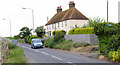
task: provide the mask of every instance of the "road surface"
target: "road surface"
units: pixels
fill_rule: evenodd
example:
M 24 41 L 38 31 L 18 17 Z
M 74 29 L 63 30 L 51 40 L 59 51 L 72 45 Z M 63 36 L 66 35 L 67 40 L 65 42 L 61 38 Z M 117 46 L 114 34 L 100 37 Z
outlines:
M 24 50 L 24 54 L 28 60 L 28 63 L 107 63 L 105 61 L 101 61 L 96 59 L 89 58 L 82 55 L 76 54 L 77 53 L 66 52 L 58 50 L 53 49 L 45 48 L 32 49 L 30 45 L 28 44 L 22 44 L 18 43 L 19 46 Z

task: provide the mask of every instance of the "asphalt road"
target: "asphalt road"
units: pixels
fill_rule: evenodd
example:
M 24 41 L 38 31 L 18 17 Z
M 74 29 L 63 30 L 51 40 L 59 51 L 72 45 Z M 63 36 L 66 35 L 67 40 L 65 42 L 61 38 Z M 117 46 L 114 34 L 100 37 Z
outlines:
M 106 62 L 95 59 L 89 58 L 82 55 L 76 54 L 77 53 L 66 52 L 58 50 L 53 49 L 45 48 L 32 49 L 30 45 L 26 44 L 19 44 L 21 43 L 17 44 L 24 50 L 24 53 L 27 59 L 28 59 L 28 63 L 106 63 Z
M 32 49 L 30 45 L 29 44 L 25 44 L 17 43 L 17 45 L 21 47 L 24 51 L 24 55 L 25 55 L 28 61 L 27 63 L 67 63 L 75 65 L 73 64 L 78 63 L 102 63 L 102 65 L 108 65 L 103 63 L 109 63 L 107 62 L 95 59 L 89 58 L 85 56 L 81 55 L 75 53 L 67 52 L 62 51 L 53 49 L 45 48 Z M 91 64 L 86 64 L 89 65 Z

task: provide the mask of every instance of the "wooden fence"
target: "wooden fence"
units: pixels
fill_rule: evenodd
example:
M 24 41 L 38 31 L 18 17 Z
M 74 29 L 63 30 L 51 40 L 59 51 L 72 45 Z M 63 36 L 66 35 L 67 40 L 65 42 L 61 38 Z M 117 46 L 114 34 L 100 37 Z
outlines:
M 5 63 L 5 62 L 8 58 L 8 46 L 9 40 L 5 38 L 0 37 L 0 41 L 2 45 L 1 46 L 1 64 Z

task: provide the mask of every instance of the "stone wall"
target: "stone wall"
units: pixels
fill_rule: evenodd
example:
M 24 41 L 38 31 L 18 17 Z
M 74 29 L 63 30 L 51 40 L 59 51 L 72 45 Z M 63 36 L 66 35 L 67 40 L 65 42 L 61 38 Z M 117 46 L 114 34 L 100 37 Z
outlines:
M 71 40 L 75 42 L 86 42 L 91 44 L 92 45 L 98 44 L 99 42 L 98 41 L 98 37 L 94 34 L 76 34 L 72 35 L 65 35 L 65 39 L 67 40 Z
M 66 35 L 64 36 L 66 40 L 71 40 L 75 42 L 86 42 L 92 45 L 95 45 L 99 43 L 98 41 L 98 37 L 94 34 L 75 34 L 73 35 Z M 55 36 L 47 36 L 49 37 L 44 37 L 44 39 L 53 38 Z

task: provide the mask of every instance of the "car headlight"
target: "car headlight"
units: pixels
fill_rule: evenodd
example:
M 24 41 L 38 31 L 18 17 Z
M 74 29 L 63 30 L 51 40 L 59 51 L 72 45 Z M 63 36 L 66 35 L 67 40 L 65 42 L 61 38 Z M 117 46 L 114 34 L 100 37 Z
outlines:
M 43 45 L 41 42 L 40 45 Z
M 34 44 L 34 46 L 37 46 L 37 44 Z

